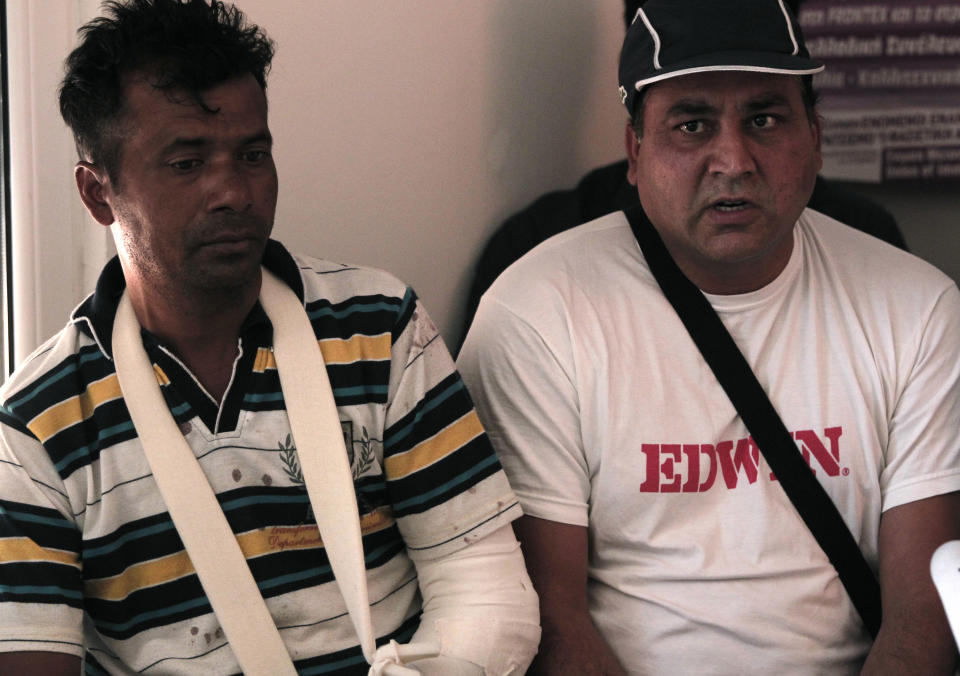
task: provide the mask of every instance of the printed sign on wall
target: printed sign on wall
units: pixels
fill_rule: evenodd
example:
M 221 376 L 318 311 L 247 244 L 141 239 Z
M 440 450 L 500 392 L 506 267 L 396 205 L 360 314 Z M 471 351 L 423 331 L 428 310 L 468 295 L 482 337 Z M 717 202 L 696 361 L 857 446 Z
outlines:
M 820 106 L 823 117 L 823 174 L 829 178 L 872 182 L 929 180 L 960 181 L 960 0 L 808 0 L 802 4 L 799 17 L 811 55 L 826 62 L 826 70 L 814 79 L 821 94 Z

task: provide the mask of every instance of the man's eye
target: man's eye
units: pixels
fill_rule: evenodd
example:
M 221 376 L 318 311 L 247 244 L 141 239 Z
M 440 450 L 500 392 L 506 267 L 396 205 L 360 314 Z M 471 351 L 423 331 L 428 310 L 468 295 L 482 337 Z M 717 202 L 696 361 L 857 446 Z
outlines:
M 264 160 L 268 156 L 268 152 L 264 150 L 250 150 L 244 152 L 242 155 L 243 160 L 250 163 L 258 163 Z
M 761 114 L 753 117 L 752 122 L 753 126 L 759 128 L 768 128 L 774 126 L 777 120 L 775 119 L 773 115 L 767 114 Z
M 199 159 L 186 159 L 184 160 L 179 160 L 171 163 L 170 165 L 176 172 L 188 172 L 200 166 L 201 162 Z
M 692 120 L 684 122 L 679 125 L 680 130 L 686 133 L 698 133 L 704 131 L 704 125 L 702 121 L 698 120 Z

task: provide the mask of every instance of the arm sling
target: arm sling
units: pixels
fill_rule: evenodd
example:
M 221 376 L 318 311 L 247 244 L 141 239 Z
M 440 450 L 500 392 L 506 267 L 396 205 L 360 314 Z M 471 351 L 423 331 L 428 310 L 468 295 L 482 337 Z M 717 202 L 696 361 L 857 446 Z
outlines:
M 706 297 L 683 273 L 672 258 L 662 240 L 639 204 L 624 211 L 652 274 L 740 416 L 781 486 L 834 567 L 869 633 L 875 639 L 881 623 L 880 587 L 856 542 L 836 507 L 803 459 L 789 433 L 746 360 Z
M 124 399 L 161 494 L 210 604 L 244 673 L 250 676 L 294 676 L 297 672 L 236 539 L 192 449 L 185 440 L 164 401 L 153 367 L 143 347 L 140 328 L 126 290 L 118 306 L 112 337 L 115 366 Z M 359 517 L 352 475 L 335 403 L 320 349 L 305 309 L 294 292 L 263 268 L 260 301 L 274 328 L 274 352 L 291 428 L 313 513 L 338 586 L 342 594 L 372 674 L 400 676 L 419 673 L 396 662 L 436 655 L 440 648 L 432 644 L 398 646 L 394 641 L 378 655 L 371 620 Z

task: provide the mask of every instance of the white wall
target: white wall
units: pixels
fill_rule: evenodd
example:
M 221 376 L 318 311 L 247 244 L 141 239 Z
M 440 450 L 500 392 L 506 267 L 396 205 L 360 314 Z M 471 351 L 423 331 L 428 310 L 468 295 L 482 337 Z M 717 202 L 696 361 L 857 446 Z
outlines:
M 459 338 L 462 308 L 476 255 L 487 237 L 504 218 L 546 190 L 572 186 L 587 169 L 622 156 L 623 113 L 616 96 L 616 61 L 623 30 L 620 0 L 405 0 L 399 3 L 364 0 L 239 0 L 241 7 L 277 41 L 278 51 L 268 91 L 281 188 L 275 235 L 296 250 L 336 260 L 386 268 L 414 286 L 449 342 Z M 97 269 L 109 252 L 105 230 L 84 217 L 72 183 L 73 148 L 55 107 L 62 60 L 73 44 L 73 28 L 96 12 L 97 0 L 8 0 L 11 68 L 21 63 L 22 75 L 11 71 L 12 151 L 27 163 L 13 178 L 14 220 L 32 225 L 15 245 L 17 299 L 24 321 L 18 321 L 17 354 L 21 359 L 43 338 L 60 329 L 67 314 L 91 287 Z M 894 211 L 912 248 L 960 279 L 960 239 L 955 230 L 960 200 L 949 187 L 932 195 L 908 188 L 872 191 Z
M 623 115 L 616 96 L 616 62 L 623 31 L 622 8 L 616 0 L 604 3 L 575 0 L 407 0 L 388 4 L 352 0 L 300 1 L 245 0 L 248 15 L 267 28 L 279 47 L 269 86 L 272 128 L 276 139 L 281 188 L 276 235 L 299 250 L 324 257 L 386 268 L 414 286 L 449 342 L 458 338 L 461 313 L 475 257 L 487 236 L 500 221 L 544 190 L 573 184 L 586 168 L 620 156 Z

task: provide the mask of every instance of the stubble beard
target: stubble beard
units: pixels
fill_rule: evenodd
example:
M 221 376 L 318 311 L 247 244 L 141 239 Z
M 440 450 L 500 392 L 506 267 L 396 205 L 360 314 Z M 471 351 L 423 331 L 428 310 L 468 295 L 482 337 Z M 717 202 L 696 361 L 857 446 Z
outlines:
M 178 275 L 181 289 L 197 297 L 206 297 L 211 304 L 228 301 L 240 295 L 259 280 L 259 270 L 271 225 L 257 222 L 254 227 L 239 231 L 250 238 L 241 252 L 221 252 L 212 247 L 203 244 L 203 236 L 191 237 L 186 249 L 187 254 L 184 258 Z
M 176 262 L 166 261 L 138 239 L 138 233 L 127 231 L 123 232 L 124 246 L 128 257 L 138 276 L 149 288 L 148 292 L 159 294 L 166 304 L 176 307 L 186 314 L 197 315 L 221 313 L 250 293 L 250 287 L 258 283 L 261 261 L 272 224 L 249 216 L 242 215 L 229 217 L 230 224 L 224 225 L 221 218 L 202 224 L 183 238 L 181 245 L 182 256 Z M 242 233 L 250 238 L 248 246 L 240 253 L 222 253 L 204 244 L 214 234 L 219 232 Z

